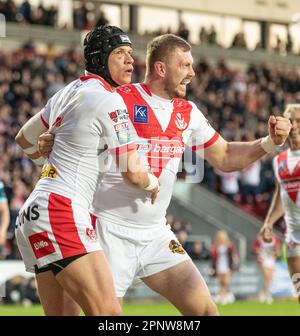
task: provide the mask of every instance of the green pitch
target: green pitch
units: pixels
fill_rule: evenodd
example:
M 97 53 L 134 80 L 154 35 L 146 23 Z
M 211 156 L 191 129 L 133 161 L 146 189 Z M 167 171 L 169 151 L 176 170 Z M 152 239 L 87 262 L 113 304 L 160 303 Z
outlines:
M 249 316 L 253 315 L 266 316 L 288 316 L 286 315 L 300 316 L 300 304 L 295 301 L 276 301 L 271 305 L 254 302 L 240 301 L 224 306 L 218 306 L 221 315 L 234 316 L 243 316 L 241 315 Z M 145 316 L 173 316 L 180 315 L 176 309 L 166 302 L 138 302 L 129 302 L 124 305 L 124 315 L 131 316 L 136 316 L 140 315 Z M 0 316 L 15 316 L 19 315 L 34 316 L 43 315 L 42 307 L 38 305 L 29 307 L 15 306 L 6 306 L 0 305 Z

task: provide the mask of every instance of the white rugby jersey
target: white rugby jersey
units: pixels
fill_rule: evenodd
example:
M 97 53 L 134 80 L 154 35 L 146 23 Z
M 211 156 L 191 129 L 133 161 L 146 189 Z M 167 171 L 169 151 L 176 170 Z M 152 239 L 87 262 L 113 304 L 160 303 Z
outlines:
M 66 197 L 79 199 L 86 206 L 90 207 L 96 187 L 106 170 L 104 166 L 101 154 L 108 149 L 128 150 L 131 144 L 128 123 L 128 116 L 126 106 L 118 93 L 112 91 L 106 82 L 95 76 L 83 76 L 67 85 L 52 97 L 41 112 L 41 118 L 44 124 L 55 137 L 54 145 L 49 159 L 45 162 L 40 179 L 36 186 L 36 190 L 51 191 Z M 115 121 L 115 115 L 119 117 Z
M 284 218 L 287 226 L 287 230 L 300 230 L 300 200 L 299 196 L 300 186 L 300 150 L 291 151 L 289 148 L 288 150 L 284 151 L 275 157 L 273 161 L 273 165 L 275 174 L 278 182 L 280 186 L 280 193 L 283 204 L 284 204 L 285 214 Z
M 149 168 L 160 179 L 160 191 L 154 205 L 151 204 L 148 192 L 139 189 L 123 180 L 120 173 L 107 173 L 97 191 L 93 202 L 92 213 L 98 217 L 108 220 L 116 224 L 139 229 L 145 229 L 156 228 L 165 223 L 166 211 L 171 199 L 173 186 L 183 152 L 190 139 L 193 138 L 193 150 L 206 147 L 214 143 L 219 135 L 210 125 L 194 103 L 181 99 L 167 100 L 152 94 L 144 83 L 126 85 L 118 88 L 118 92 L 124 99 L 132 126 L 131 131 L 131 137 L 136 142 L 139 153 L 145 166 Z M 100 197 L 104 193 L 105 197 Z

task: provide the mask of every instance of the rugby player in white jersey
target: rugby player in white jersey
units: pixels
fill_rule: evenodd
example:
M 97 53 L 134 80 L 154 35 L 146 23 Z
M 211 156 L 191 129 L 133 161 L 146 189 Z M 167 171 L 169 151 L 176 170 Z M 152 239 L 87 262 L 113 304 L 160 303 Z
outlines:
M 78 314 L 78 304 L 86 315 L 119 315 L 122 309 L 116 297 L 111 274 L 106 258 L 96 237 L 89 211 L 96 187 L 105 172 L 105 166 L 99 156 L 108 149 L 124 169 L 122 175 L 134 185 L 144 190 L 150 199 L 149 190 L 154 201 L 158 187 L 158 180 L 141 165 L 138 159 L 134 142 L 130 140 L 127 109 L 121 97 L 114 91 L 117 85 L 131 80 L 133 58 L 130 39 L 120 28 L 110 26 L 96 29 L 85 37 L 85 53 L 88 57 L 87 70 L 91 67 L 98 75 L 80 77 L 55 94 L 41 111 L 24 125 L 16 137 L 16 141 L 29 156 L 38 164 L 42 164 L 43 160 L 37 151 L 36 144 L 38 136 L 47 129 L 56 136 L 51 154 L 44 164 L 40 180 L 20 211 L 16 224 L 16 239 L 27 270 L 36 273 L 39 295 L 46 315 Z M 70 303 L 67 312 L 63 305 Z M 103 49 L 108 58 L 103 59 Z
M 170 200 L 181 156 L 190 139 L 193 139 L 194 149 L 202 154 L 203 147 L 205 157 L 212 165 L 223 171 L 231 171 L 241 169 L 275 149 L 284 142 L 290 130 L 290 120 L 280 117 L 269 117 L 269 137 L 246 143 L 227 142 L 212 128 L 194 103 L 182 99 L 186 93 L 186 87 L 194 77 L 193 62 L 190 44 L 175 35 L 167 34 L 156 38 L 149 44 L 147 50 L 145 83 L 126 85 L 117 89 L 126 104 L 132 125 L 132 136 L 138 144 L 142 159 L 160 180 L 160 191 L 153 211 L 150 211 L 150 205 L 145 193 L 128 184 L 119 173 L 108 173 L 99 187 L 94 200 L 92 212 L 97 218 L 97 234 L 107 256 L 111 268 L 118 297 L 122 299 L 130 285 L 138 278 L 151 288 L 166 298 L 185 315 L 217 315 L 217 310 L 203 278 L 166 223 L 165 216 Z M 43 134 L 40 138 L 41 151 L 46 154 L 50 151 L 46 144 L 47 140 Z M 105 192 L 106 197 L 101 199 L 101 192 Z
M 300 104 L 289 104 L 284 113 L 285 117 L 289 118 L 292 124 L 292 128 L 288 140 L 289 148 L 278 155 L 274 157 L 273 166 L 277 182 L 275 192 L 267 215 L 260 233 L 263 239 L 267 242 L 272 241 L 273 231 L 273 227 L 277 220 L 284 215 L 286 226 L 285 238 L 287 250 L 286 254 L 290 276 L 293 282 L 300 302 L 300 199 L 299 195 L 300 191 Z

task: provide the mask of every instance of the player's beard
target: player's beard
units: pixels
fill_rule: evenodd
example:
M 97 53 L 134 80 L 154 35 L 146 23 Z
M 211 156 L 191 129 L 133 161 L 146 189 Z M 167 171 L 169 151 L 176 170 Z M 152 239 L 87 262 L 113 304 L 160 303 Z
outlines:
M 183 88 L 184 86 L 177 82 L 175 84 L 175 81 L 171 78 L 166 80 L 165 89 L 170 99 L 177 98 L 184 98 L 186 94 L 186 85 L 184 89 Z

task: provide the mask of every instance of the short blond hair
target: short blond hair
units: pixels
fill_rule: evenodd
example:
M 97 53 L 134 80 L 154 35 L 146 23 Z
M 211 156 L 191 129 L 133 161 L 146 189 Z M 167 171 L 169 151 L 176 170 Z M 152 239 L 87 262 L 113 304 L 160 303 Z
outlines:
M 290 119 L 292 111 L 297 110 L 299 110 L 300 112 L 300 104 L 287 104 L 287 105 L 283 113 L 283 116 L 286 118 Z
M 177 48 L 179 48 L 186 52 L 191 50 L 191 45 L 186 41 L 180 37 L 173 34 L 165 34 L 157 37 L 150 41 L 147 46 L 146 59 L 146 76 L 153 71 L 155 62 L 159 61 L 166 62 L 170 54 Z

